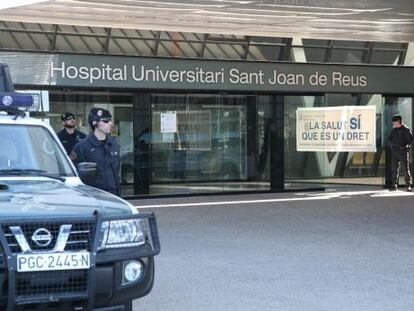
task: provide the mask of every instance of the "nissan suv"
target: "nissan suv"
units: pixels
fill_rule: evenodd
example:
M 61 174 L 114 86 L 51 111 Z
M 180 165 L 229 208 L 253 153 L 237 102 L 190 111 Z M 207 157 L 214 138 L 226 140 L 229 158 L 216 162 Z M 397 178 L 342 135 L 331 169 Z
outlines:
M 160 250 L 156 220 L 153 213 L 140 213 L 128 202 L 116 196 L 84 184 L 82 180 L 95 177 L 96 171 L 95 163 L 81 163 L 79 167 L 75 168 L 51 127 L 40 120 L 30 118 L 15 105 L 26 106 L 30 104 L 27 96 L 14 93 L 0 93 L 0 142 L 0 310 L 10 310 L 109 311 L 132 311 L 132 300 L 148 294 L 152 289 L 154 278 L 154 257 Z

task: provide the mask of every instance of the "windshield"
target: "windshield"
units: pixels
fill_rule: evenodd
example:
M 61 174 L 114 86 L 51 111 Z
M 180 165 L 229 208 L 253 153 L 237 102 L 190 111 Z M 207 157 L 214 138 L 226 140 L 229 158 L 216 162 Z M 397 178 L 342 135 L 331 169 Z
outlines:
M 57 143 L 49 131 L 45 128 L 41 126 L 21 125 L 0 125 L 0 175 L 33 175 L 57 177 L 75 176 L 75 175 L 67 159 Z

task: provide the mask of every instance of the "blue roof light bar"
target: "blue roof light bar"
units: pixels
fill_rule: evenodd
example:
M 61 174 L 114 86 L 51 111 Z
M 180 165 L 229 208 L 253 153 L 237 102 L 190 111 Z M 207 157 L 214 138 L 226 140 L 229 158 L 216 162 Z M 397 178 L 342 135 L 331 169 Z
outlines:
M 17 93 L 9 92 L 1 92 L 0 95 L 0 108 L 3 107 L 31 107 L 33 104 L 33 99 L 32 95 L 21 94 Z

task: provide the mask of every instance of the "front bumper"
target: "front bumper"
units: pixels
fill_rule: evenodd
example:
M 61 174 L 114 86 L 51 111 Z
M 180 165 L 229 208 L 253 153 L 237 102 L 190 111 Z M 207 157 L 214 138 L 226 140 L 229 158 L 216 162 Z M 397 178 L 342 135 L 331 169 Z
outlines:
M 136 299 L 145 296 L 151 291 L 154 280 L 154 261 L 153 257 L 148 257 L 139 259 L 144 265 L 144 273 L 142 278 L 137 282 L 127 286 L 122 286 L 122 261 L 108 262 L 104 264 L 98 264 L 92 277 L 94 283 L 94 293 L 92 310 L 105 311 L 120 310 L 124 310 L 124 304 L 132 299 Z M 16 304 L 12 310 L 57 310 L 62 311 L 71 310 L 90 310 L 88 306 L 88 296 L 83 297 L 62 297 L 58 300 L 54 300 L 47 302 Z M 0 290 L 2 294 L 0 298 L 0 310 L 7 310 L 8 301 L 13 298 L 8 296 L 8 273 L 5 269 L 0 272 Z
M 138 214 L 119 217 L 115 219 L 124 219 L 138 218 L 147 221 L 147 243 L 141 246 L 109 249 L 98 251 L 98 246 L 102 239 L 100 230 L 94 230 L 94 235 L 89 246 L 91 266 L 88 270 L 47 271 L 35 272 L 16 272 L 16 253 L 11 252 L 10 241 L 6 239 L 3 230 L 8 224 L 14 224 L 18 220 L 1 221 L 0 240 L 4 255 L 0 259 L 0 309 L 9 311 L 30 310 L 88 311 L 92 310 L 103 311 L 110 311 L 127 310 L 126 305 L 129 301 L 146 295 L 151 291 L 154 280 L 154 261 L 153 257 L 159 253 L 160 249 L 156 223 L 154 214 Z M 140 279 L 127 285 L 122 285 L 124 261 L 139 260 L 143 267 L 143 274 Z M 48 219 L 40 221 L 36 219 L 36 224 L 41 223 L 45 225 L 55 222 L 62 223 L 62 219 Z M 101 228 L 101 223 L 109 219 L 102 217 L 96 217 L 94 228 Z M 64 223 L 75 222 L 81 218 L 64 219 Z

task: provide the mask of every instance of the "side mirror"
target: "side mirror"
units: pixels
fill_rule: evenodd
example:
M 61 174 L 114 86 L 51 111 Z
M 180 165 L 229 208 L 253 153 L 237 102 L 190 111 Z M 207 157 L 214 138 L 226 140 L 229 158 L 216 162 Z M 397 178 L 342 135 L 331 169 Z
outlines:
M 86 184 L 95 184 L 98 173 L 98 168 L 97 163 L 91 162 L 82 162 L 77 165 L 77 167 L 81 180 Z

